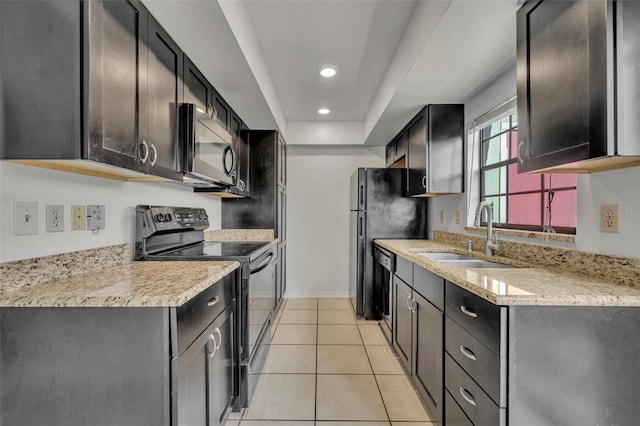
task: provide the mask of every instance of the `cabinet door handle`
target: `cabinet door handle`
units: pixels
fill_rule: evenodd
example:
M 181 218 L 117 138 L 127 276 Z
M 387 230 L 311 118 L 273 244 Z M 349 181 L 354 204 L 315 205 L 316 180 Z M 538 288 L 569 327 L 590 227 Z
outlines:
M 206 347 L 209 358 L 213 358 L 217 350 L 217 346 L 215 338 L 213 334 L 210 334 L 207 341 Z
M 149 156 L 149 147 L 146 141 L 145 140 L 141 140 L 140 145 L 142 147 L 144 147 L 144 154 L 145 155 L 141 156 L 140 160 L 142 164 L 145 164 Z
M 470 359 L 475 361 L 477 359 L 474 353 L 463 345 L 460 345 L 460 350 L 463 355 Z
M 460 308 L 463 313 L 468 316 L 473 318 L 477 318 L 478 314 L 474 312 L 470 310 L 470 309 L 463 305 L 461 305 Z
M 417 313 L 417 302 L 415 298 L 412 298 L 411 305 L 410 304 L 410 309 L 413 314 Z M 415 309 L 414 307 L 415 305 Z
M 523 148 L 525 148 L 525 141 L 523 140 L 521 140 L 518 145 L 517 154 L 518 160 L 520 164 L 523 164 L 525 159 L 525 155 L 523 153 Z
M 158 156 L 157 150 L 154 144 L 151 144 L 151 149 L 153 152 L 153 158 L 154 159 L 150 160 L 150 165 L 153 166 L 156 164 Z
M 427 180 L 426 176 L 423 176 L 422 181 L 422 185 L 425 190 L 427 186 Z
M 220 300 L 220 298 L 221 297 L 217 296 L 211 299 L 207 302 L 207 306 L 211 307 L 212 306 L 216 305 Z
M 460 387 L 459 390 L 462 397 L 470 404 L 474 406 L 476 406 L 477 405 L 474 398 L 472 394 L 462 387 Z
M 218 337 L 218 341 L 217 339 L 216 344 L 215 348 L 217 352 L 218 349 L 220 349 L 222 342 L 222 338 L 220 330 L 217 326 L 214 331 L 214 332 Z
M 407 298 L 406 303 L 407 308 L 411 311 L 412 310 L 410 305 L 411 301 L 411 296 L 410 294 Z

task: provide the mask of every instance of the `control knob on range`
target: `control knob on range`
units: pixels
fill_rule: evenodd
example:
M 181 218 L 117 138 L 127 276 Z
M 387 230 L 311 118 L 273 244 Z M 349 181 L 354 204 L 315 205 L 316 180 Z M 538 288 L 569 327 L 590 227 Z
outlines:
M 154 216 L 154 221 L 157 222 L 164 222 L 165 220 L 165 215 L 161 213 L 159 213 Z
M 165 215 L 164 213 L 164 220 L 167 222 L 171 222 L 172 220 L 172 215 L 170 213 L 166 213 Z

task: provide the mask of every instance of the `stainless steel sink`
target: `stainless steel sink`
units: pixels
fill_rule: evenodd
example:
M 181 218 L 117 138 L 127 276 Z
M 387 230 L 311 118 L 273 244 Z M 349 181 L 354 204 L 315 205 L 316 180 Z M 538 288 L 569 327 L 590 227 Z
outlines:
M 517 266 L 501 263 L 487 261 L 476 259 L 471 260 L 439 260 L 439 262 L 452 266 L 467 268 L 518 268 Z
M 453 260 L 457 261 L 462 260 L 470 260 L 475 261 L 479 260 L 470 256 L 454 253 L 440 252 L 421 252 L 416 254 L 418 254 L 422 256 L 430 259 L 439 261 L 448 260 Z

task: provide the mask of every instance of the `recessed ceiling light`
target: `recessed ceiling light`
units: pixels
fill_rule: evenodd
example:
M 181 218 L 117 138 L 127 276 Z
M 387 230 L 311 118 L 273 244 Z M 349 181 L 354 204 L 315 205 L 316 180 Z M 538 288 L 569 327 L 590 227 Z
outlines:
M 329 114 L 330 112 L 331 111 L 327 108 L 321 108 L 318 110 L 318 114 L 325 115 Z
M 337 74 L 337 70 L 335 67 L 331 66 L 325 66 L 321 68 L 320 73 L 321 76 L 326 78 L 330 78 L 336 75 Z

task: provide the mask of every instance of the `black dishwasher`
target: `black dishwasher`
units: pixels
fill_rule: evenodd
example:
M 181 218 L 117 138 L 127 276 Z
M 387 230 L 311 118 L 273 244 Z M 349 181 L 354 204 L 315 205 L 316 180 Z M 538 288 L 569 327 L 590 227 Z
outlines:
M 393 275 L 395 271 L 395 255 L 379 246 L 375 246 L 374 251 L 374 259 L 375 259 L 373 276 L 374 302 L 377 315 L 381 320 L 380 325 L 389 342 L 391 342 L 393 329 L 392 323 L 393 313 L 393 304 L 392 283 Z

